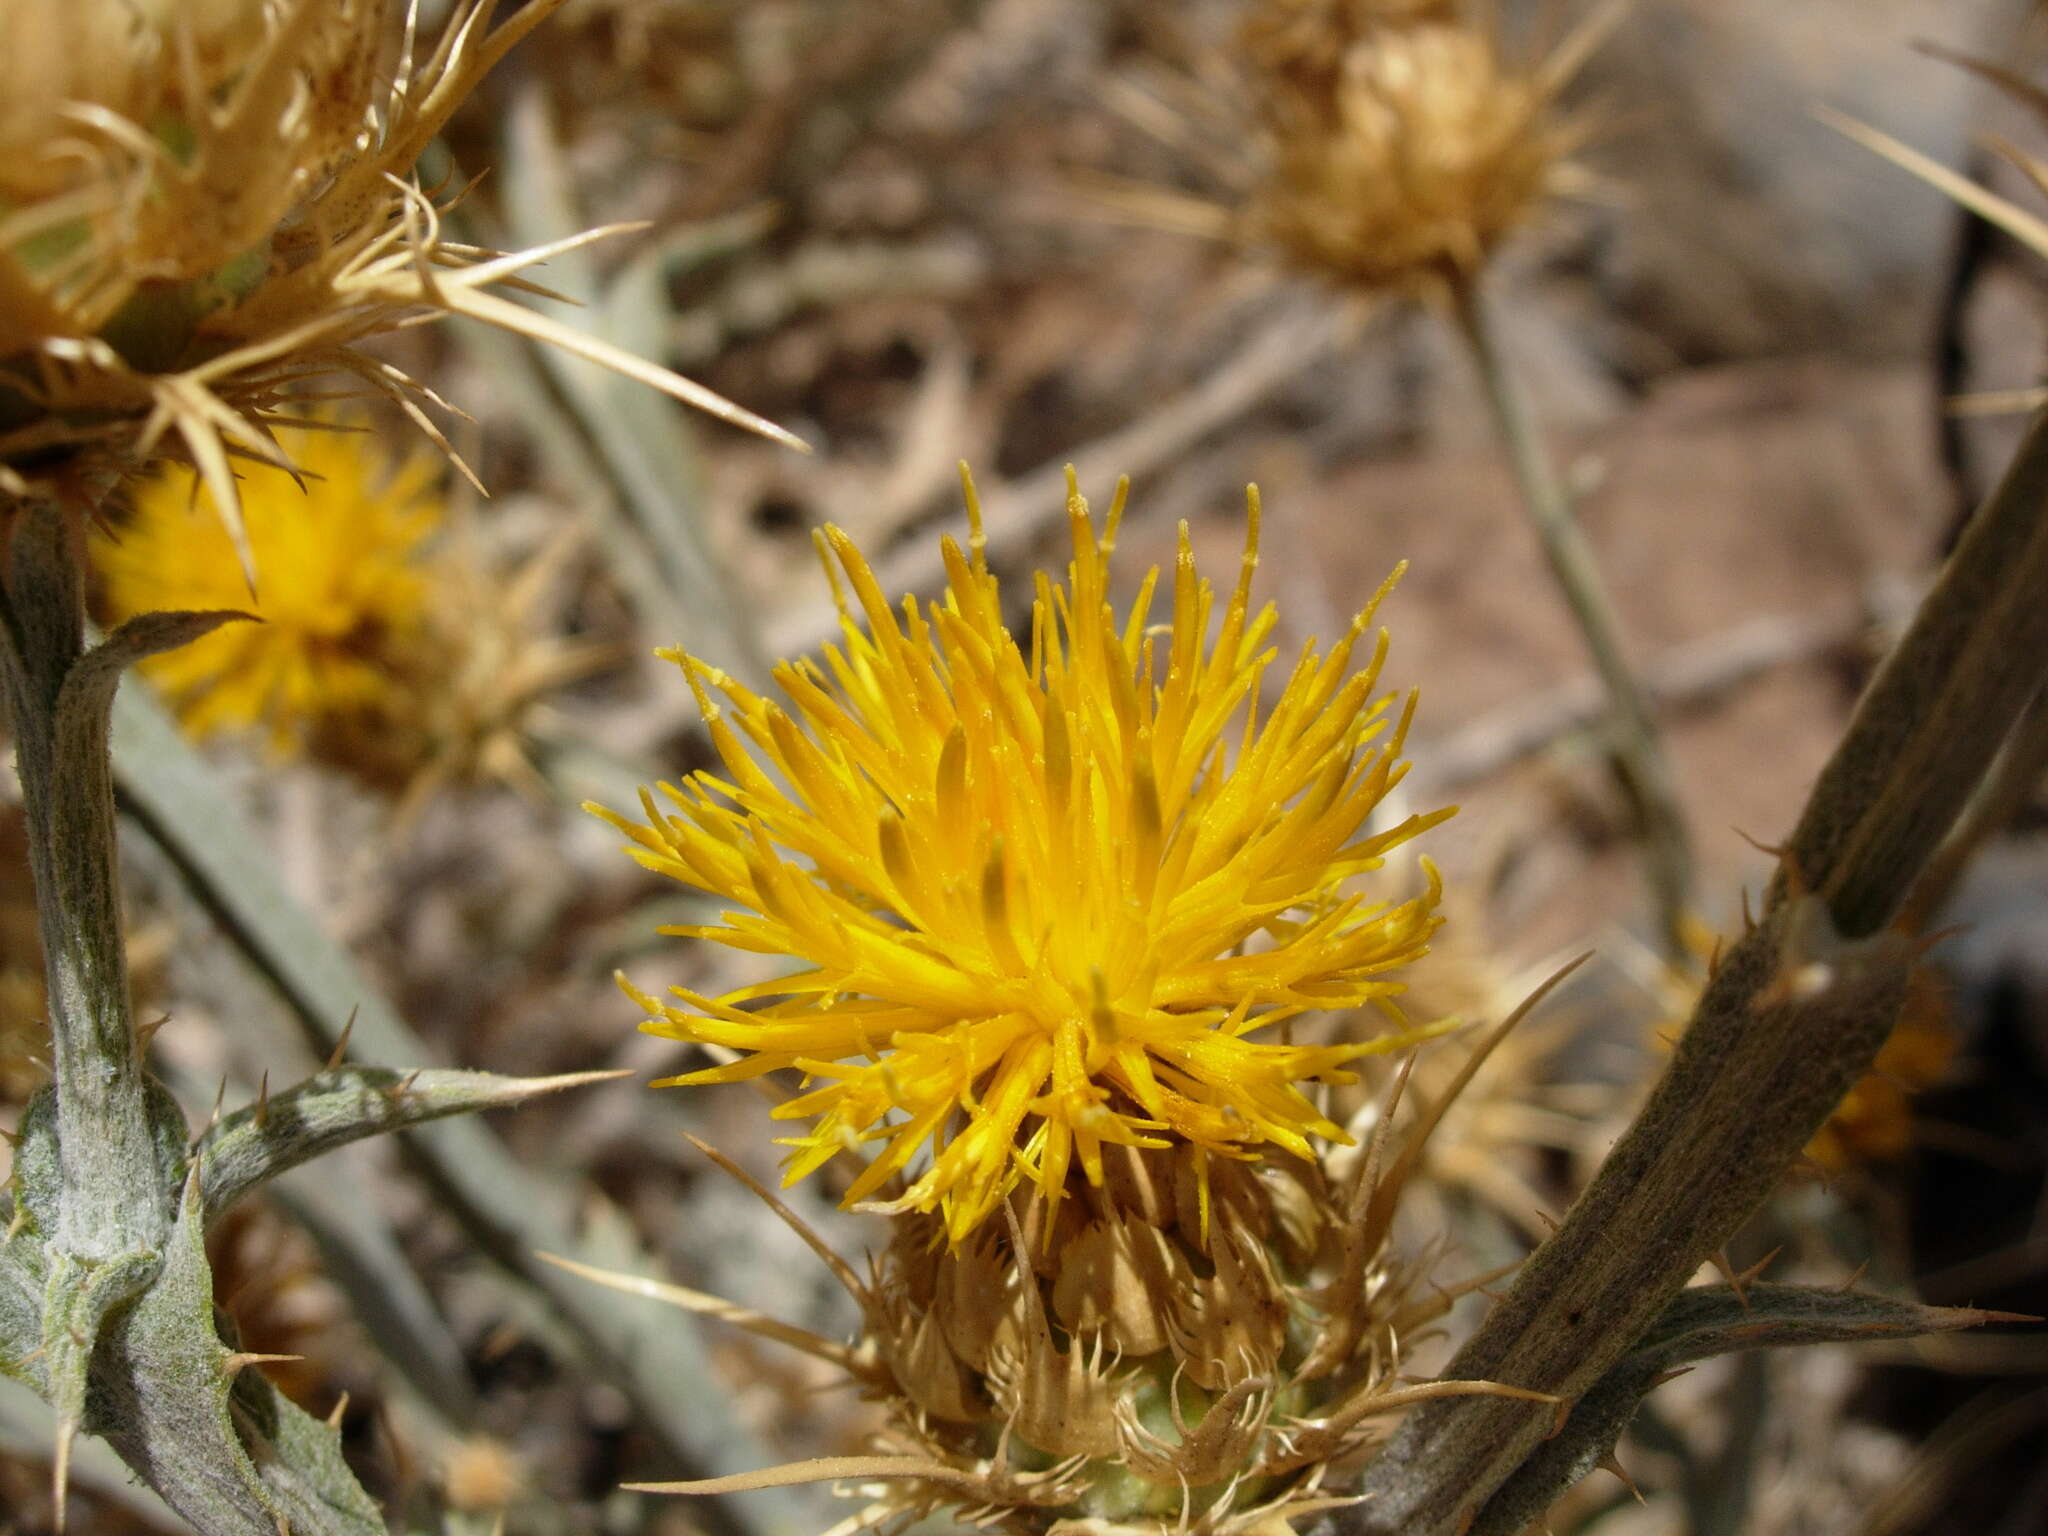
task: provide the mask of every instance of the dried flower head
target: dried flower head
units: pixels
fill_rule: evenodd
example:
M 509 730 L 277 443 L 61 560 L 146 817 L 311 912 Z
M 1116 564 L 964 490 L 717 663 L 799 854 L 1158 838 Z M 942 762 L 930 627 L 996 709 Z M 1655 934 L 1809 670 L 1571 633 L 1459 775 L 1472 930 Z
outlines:
M 970 485 L 970 548 L 944 543 L 949 588 L 941 601 L 892 610 L 855 546 L 834 528 L 818 538 L 841 610 L 843 645 L 775 672 L 789 709 L 677 651 L 728 777 L 705 773 L 643 797 L 644 823 L 606 812 L 644 865 L 731 903 L 722 923 L 668 930 L 750 952 L 798 956 L 804 969 L 712 998 L 678 987 L 681 1009 L 640 994 L 650 1031 L 743 1053 L 734 1061 L 669 1081 L 721 1083 L 795 1069 L 812 1085 L 775 1114 L 818 1123 L 792 1143 L 791 1182 L 841 1153 L 880 1143 L 846 1200 L 878 1198 L 928 1150 L 930 1159 L 886 1208 L 939 1212 L 954 1244 L 982 1223 L 1021 1179 L 1058 1201 L 1074 1167 L 1099 1188 L 1107 1148 L 1191 1147 L 1199 1157 L 1250 1158 L 1269 1147 L 1306 1157 L 1313 1138 L 1342 1135 L 1298 1085 L 1349 1080 L 1348 1062 L 1416 1038 L 1396 1007 L 1394 969 L 1422 954 L 1436 922 L 1437 879 L 1406 901 L 1375 898 L 1356 881 L 1447 810 L 1374 827 L 1374 811 L 1405 770 L 1399 756 L 1413 702 L 1374 696 L 1387 642 L 1380 634 L 1362 671 L 1351 670 L 1374 613 L 1370 604 L 1328 654 L 1304 645 L 1276 699 L 1261 699 L 1276 612 L 1250 603 L 1258 533 L 1257 495 L 1236 587 L 1223 602 L 1199 574 L 1183 527 L 1166 623 L 1150 625 L 1156 569 L 1119 619 L 1107 586 L 1124 487 L 1100 530 L 1070 481 L 1071 563 L 1065 585 L 1038 576 L 1028 640 L 1007 631 Z M 1313 1046 L 1270 1035 L 1301 1013 L 1371 1004 L 1392 1027 L 1377 1039 Z
M 150 610 L 253 610 L 261 622 L 227 624 L 187 646 L 146 660 L 142 670 L 170 699 L 187 731 L 199 737 L 224 729 L 260 727 L 278 752 L 301 748 L 315 731 L 337 719 L 360 721 L 388 713 L 400 679 L 393 661 L 426 627 L 431 592 L 421 547 L 443 522 L 438 466 L 420 450 L 391 461 L 364 430 L 343 431 L 335 418 L 327 430 L 288 433 L 297 475 L 261 463 L 247 468 L 242 481 L 242 516 L 249 547 L 263 575 L 253 606 L 237 554 L 204 486 L 182 469 L 167 468 L 131 488 L 132 515 L 95 537 L 94 562 L 102 577 L 107 617 L 116 622 Z
M 338 370 L 395 399 L 446 449 L 418 403 L 431 397 L 388 363 L 359 350 L 363 340 L 433 312 L 459 313 L 573 349 L 748 426 L 775 431 L 695 385 L 572 330 L 494 292 L 549 249 L 497 256 L 447 239 L 438 208 L 408 177 L 417 158 L 484 73 L 560 2 L 537 0 L 492 30 L 495 0 L 462 0 L 428 58 L 414 64 L 410 14 L 395 69 L 387 64 L 396 0 L 148 0 L 13 0 L 0 13 L 0 493 L 66 495 L 166 455 L 185 457 L 201 471 L 247 565 L 231 454 L 283 464 L 271 432 L 288 385 L 310 373 Z
M 395 686 L 374 723 L 333 717 L 313 739 L 314 754 L 399 799 L 400 823 L 444 786 L 503 785 L 543 802 L 549 790 L 531 755 L 533 740 L 546 728 L 550 696 L 616 658 L 616 647 L 562 635 L 554 605 L 564 565 L 586 543 L 587 527 L 568 523 L 536 551 L 512 563 L 484 549 L 466 518 L 460 518 L 425 569 L 431 597 L 424 625 L 396 638 L 389 659 Z
M 1247 238 L 1276 248 L 1289 262 L 1354 288 L 1405 288 L 1473 276 L 1503 239 L 1570 182 L 1568 158 L 1587 137 L 1584 121 L 1555 115 L 1555 99 L 1612 15 L 1595 16 L 1547 59 L 1531 67 L 1512 61 L 1493 26 L 1442 16 L 1445 6 L 1426 6 L 1411 24 L 1357 17 L 1350 7 L 1263 10 L 1253 18 L 1248 44 L 1267 130 L 1269 166 L 1242 217 Z

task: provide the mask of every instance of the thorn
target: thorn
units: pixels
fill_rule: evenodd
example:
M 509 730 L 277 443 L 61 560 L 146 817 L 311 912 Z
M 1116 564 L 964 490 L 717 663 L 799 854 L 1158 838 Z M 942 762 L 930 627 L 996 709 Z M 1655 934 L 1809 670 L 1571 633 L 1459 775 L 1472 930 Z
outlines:
M 349 1393 L 344 1389 L 326 1419 L 327 1427 L 338 1434 L 341 1430 L 344 1417 L 350 1402 Z
M 1871 1260 L 1867 1258 L 1838 1286 L 1833 1288 L 1836 1294 L 1848 1294 L 1863 1279 L 1871 1264 Z
M 1739 828 L 1731 826 L 1730 830 L 1739 838 L 1758 851 L 1774 859 L 1784 859 L 1790 850 L 1789 843 L 1774 845 L 1768 844 Z
M 260 1080 L 259 1093 L 254 1109 L 254 1123 L 258 1130 L 267 1129 L 269 1109 L 268 1098 L 268 1072 L 266 1068 Z
M 1666 1370 L 1653 1376 L 1650 1380 L 1647 1390 L 1653 1390 L 1669 1382 L 1692 1372 L 1696 1368 L 1691 1365 L 1683 1365 Z
M 1755 932 L 1756 924 L 1750 902 L 1750 892 L 1746 885 L 1740 889 L 1740 908 L 1744 934 Z
M 170 1022 L 171 1016 L 167 1012 L 152 1020 L 136 1025 L 136 1051 L 139 1058 L 148 1051 L 157 1033 Z
M 1541 1222 L 1552 1235 L 1556 1234 L 1560 1226 L 1559 1220 L 1549 1212 L 1539 1207 L 1534 1209 L 1532 1213 L 1537 1220 Z
M 221 1361 L 222 1373 L 231 1380 L 248 1366 L 266 1363 L 302 1362 L 306 1357 L 298 1354 L 278 1354 L 243 1352 L 233 1352 L 224 1356 Z
M 1623 1483 L 1639 1504 L 1647 1504 L 1646 1499 L 1638 1486 L 1621 1465 L 1611 1448 L 1597 1464 L 1600 1469 L 1609 1472 Z
M 1967 923 L 1956 923 L 1920 936 L 1916 941 L 1916 959 L 1927 954 L 1946 940 L 1970 932 L 1974 925 Z
M 420 1074 L 421 1069 L 415 1069 L 401 1080 L 380 1090 L 386 1098 L 394 1103 L 404 1097 L 412 1088 Z
M 348 1017 L 323 1070 L 331 1071 L 339 1068 L 344 1062 L 357 1016 L 357 1006 L 352 1006 Z
M 1724 1247 L 1711 1256 L 1710 1261 L 1728 1284 L 1745 1311 L 1749 1310 L 1746 1289 L 1746 1273 L 1735 1271 Z
M 1747 1289 L 1783 1251 L 1783 1244 L 1772 1250 L 1751 1266 L 1732 1282 L 1739 1298 L 1744 1298 L 1744 1305 L 1747 1310 L 1745 1293 Z
M 223 1074 L 209 1115 L 208 1128 L 210 1129 L 218 1124 L 221 1117 L 228 1080 L 226 1074 Z

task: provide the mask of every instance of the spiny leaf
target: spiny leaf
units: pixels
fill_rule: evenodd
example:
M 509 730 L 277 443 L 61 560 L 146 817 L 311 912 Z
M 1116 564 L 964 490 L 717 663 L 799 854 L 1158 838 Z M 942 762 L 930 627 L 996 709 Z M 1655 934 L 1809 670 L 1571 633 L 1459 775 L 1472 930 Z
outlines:
M 224 1117 L 204 1134 L 196 1150 L 207 1218 L 218 1215 L 244 1193 L 277 1174 L 350 1142 L 457 1114 L 516 1105 L 550 1092 L 612 1079 L 621 1073 L 600 1071 L 530 1079 L 459 1070 L 418 1070 L 408 1073 L 388 1068 L 343 1065 L 322 1071 L 298 1085 Z
M 231 1374 L 225 1366 L 232 1357 L 215 1330 L 212 1285 L 204 1247 L 203 1204 L 196 1176 L 187 1180 L 159 1274 L 130 1309 L 111 1320 L 94 1362 L 93 1418 L 84 1427 L 100 1432 L 181 1516 L 209 1536 L 275 1536 L 282 1529 L 324 1536 L 384 1536 L 385 1523 L 341 1459 L 338 1436 L 291 1404 L 256 1370 Z
M 2018 1318 L 2010 1314 L 1971 1309 L 1934 1307 L 1872 1294 L 1795 1286 L 1750 1284 L 1742 1288 L 1720 1285 L 1682 1290 L 1635 1348 L 1579 1399 L 1561 1431 L 1541 1445 L 1485 1505 L 1468 1536 L 1514 1536 L 1536 1521 L 1565 1490 L 1611 1457 L 1616 1443 L 1646 1395 L 1676 1368 L 1718 1355 L 1778 1346 L 1911 1338 Z

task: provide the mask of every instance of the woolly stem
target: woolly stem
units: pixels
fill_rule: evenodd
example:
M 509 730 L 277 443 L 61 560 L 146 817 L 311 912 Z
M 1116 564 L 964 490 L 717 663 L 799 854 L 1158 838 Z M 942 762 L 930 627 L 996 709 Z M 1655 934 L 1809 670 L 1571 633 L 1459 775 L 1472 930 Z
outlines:
M 1618 787 L 1638 818 L 1645 876 L 1657 908 L 1661 938 L 1672 957 L 1684 956 L 1683 934 L 1692 876 L 1692 860 L 1686 827 L 1647 696 L 1624 656 L 1619 623 L 1593 555 L 1550 457 L 1526 395 L 1502 347 L 1475 278 L 1457 278 L 1449 284 L 1456 327 L 1472 357 L 1529 518 L 1555 582 L 1585 642 L 1607 696 L 1609 759 Z
M 62 1193 L 55 1244 L 77 1258 L 100 1259 L 160 1246 L 171 1222 L 153 1134 L 144 1067 L 132 1020 L 117 873 L 115 815 L 105 715 L 75 698 L 84 645 L 83 520 L 78 510 L 44 499 L 0 504 L 5 526 L 5 559 L 0 578 L 0 658 L 13 724 L 46 971 Z

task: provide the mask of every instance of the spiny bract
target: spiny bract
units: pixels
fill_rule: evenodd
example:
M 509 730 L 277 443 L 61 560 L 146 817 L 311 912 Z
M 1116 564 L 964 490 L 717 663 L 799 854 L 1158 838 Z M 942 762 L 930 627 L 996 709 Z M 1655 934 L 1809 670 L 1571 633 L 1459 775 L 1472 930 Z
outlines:
M 103 487 L 166 457 L 183 457 L 201 471 L 253 577 L 233 458 L 286 465 L 271 429 L 292 419 L 291 390 L 313 373 L 348 373 L 362 390 L 389 396 L 446 452 L 449 446 L 422 407 L 443 402 L 363 342 L 434 313 L 457 313 L 573 351 L 752 429 L 795 441 L 702 387 L 503 296 L 523 268 L 606 233 L 600 230 L 509 255 L 474 248 L 443 227 L 447 209 L 412 179 L 415 163 L 486 72 L 563 0 L 533 0 L 493 28 L 497 0 L 457 0 L 434 46 L 415 52 L 417 8 L 397 0 L 9 0 L 0 7 L 0 495 L 90 504 Z
M 1250 605 L 1260 511 L 1255 490 L 1239 580 L 1220 609 L 1182 527 L 1166 626 L 1150 626 L 1156 568 L 1120 621 L 1109 602 L 1109 568 L 1126 488 L 1099 531 L 1070 479 L 1071 564 L 1065 586 L 1038 575 L 1027 643 L 1007 632 L 971 485 L 969 550 L 944 542 L 949 588 L 940 601 L 892 610 L 856 547 L 835 528 L 818 537 L 841 612 L 843 644 L 775 671 L 789 710 L 677 651 L 729 778 L 705 772 L 642 797 L 643 823 L 592 807 L 629 835 L 642 864 L 732 904 L 720 923 L 663 930 L 751 952 L 799 957 L 805 969 L 712 997 L 676 987 L 681 1009 L 636 992 L 651 1031 L 744 1054 L 669 1083 L 727 1082 L 792 1068 L 811 1086 L 774 1113 L 818 1123 L 791 1142 L 790 1182 L 842 1152 L 883 1144 L 846 1193 L 849 1205 L 906 1188 L 879 1208 L 942 1213 L 945 1238 L 958 1245 L 1026 1178 L 1057 1202 L 1073 1167 L 1100 1186 L 1105 1147 L 1191 1147 L 1197 1157 L 1251 1158 L 1268 1146 L 1307 1158 L 1313 1137 L 1343 1136 L 1298 1085 L 1351 1080 L 1347 1062 L 1418 1038 L 1394 1004 L 1392 970 L 1425 952 L 1439 892 L 1434 870 L 1410 899 L 1389 902 L 1353 888 L 1396 848 L 1449 811 L 1373 826 L 1374 812 L 1405 770 L 1399 756 L 1413 702 L 1375 696 L 1386 636 L 1353 672 L 1373 604 L 1327 654 L 1306 643 L 1270 707 L 1261 706 L 1277 613 Z M 1316 1046 L 1269 1037 L 1297 1014 L 1378 1004 L 1392 1027 L 1377 1039 Z

